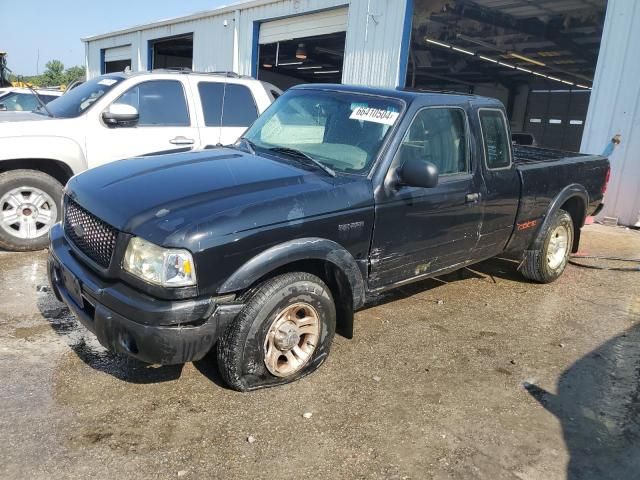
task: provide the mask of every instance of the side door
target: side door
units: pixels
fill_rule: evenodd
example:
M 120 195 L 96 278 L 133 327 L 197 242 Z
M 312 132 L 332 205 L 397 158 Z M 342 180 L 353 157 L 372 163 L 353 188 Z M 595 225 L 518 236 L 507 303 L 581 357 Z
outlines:
M 125 104 L 135 107 L 139 114 L 139 120 L 135 125 L 110 127 L 105 124 L 100 116 L 98 126 L 91 128 L 87 134 L 87 154 L 89 166 L 93 167 L 116 160 L 148 154 L 187 151 L 199 145 L 199 133 L 192 115 L 189 101 L 190 97 L 187 93 L 188 84 L 176 79 L 158 79 L 143 81 L 134 85 L 117 98 L 112 104 Z
M 255 100 L 250 89 L 246 85 L 231 83 L 202 80 L 198 79 L 196 83 L 202 118 L 201 125 L 201 137 L 203 146 L 233 144 L 246 130 L 258 116 L 258 112 Z
M 485 189 L 483 190 L 484 216 L 474 257 L 479 258 L 485 258 L 493 256 L 503 251 L 513 230 L 519 204 L 521 187 L 519 175 L 512 160 L 512 147 L 508 127 L 508 123 L 503 110 L 496 108 L 480 108 L 478 112 L 479 130 L 481 134 Z
M 471 147 L 469 123 L 465 109 L 455 107 L 425 107 L 416 114 L 391 164 L 390 171 L 401 169 L 403 164 L 412 157 L 428 160 L 437 166 L 439 173 L 439 183 L 433 188 L 401 186 L 390 192 L 379 193 L 376 202 L 376 218 L 370 256 L 369 287 L 373 289 L 431 274 L 467 260 L 477 241 L 482 218 L 481 198 L 482 178 L 478 168 L 471 168 Z

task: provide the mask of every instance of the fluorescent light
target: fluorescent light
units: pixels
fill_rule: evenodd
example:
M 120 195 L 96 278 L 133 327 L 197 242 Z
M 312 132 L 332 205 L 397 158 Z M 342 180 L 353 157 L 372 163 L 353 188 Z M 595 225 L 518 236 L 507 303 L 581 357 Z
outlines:
M 574 85 L 574 83 L 564 80 L 561 80 L 562 83 L 569 85 Z
M 498 64 L 509 68 L 516 68 L 515 66 L 504 62 L 498 62 Z
M 538 76 L 547 78 L 547 75 L 537 72 L 534 71 L 533 74 Z
M 481 56 L 478 57 L 486 61 L 487 61 L 498 64 L 497 63 L 499 62 L 497 60 L 483 56 L 479 55 Z
M 530 74 L 533 73 L 532 71 L 521 67 L 516 66 L 516 68 L 517 70 L 525 72 Z
M 466 50 L 456 47 L 452 47 L 453 50 L 470 55 L 474 56 L 475 54 L 476 53 Z
M 329 74 L 340 73 L 340 70 L 328 70 L 326 71 L 315 71 L 312 73 L 317 74 Z
M 304 63 L 301 61 L 297 62 L 293 62 L 279 63 L 278 66 L 284 66 L 297 65 L 301 65 Z
M 304 70 L 315 69 L 319 69 L 324 68 L 321 66 L 307 66 L 303 67 L 297 67 L 297 70 Z
M 554 81 L 560 82 L 562 81 L 558 78 L 550 76 L 547 77 L 547 78 Z
M 577 87 L 587 89 L 591 89 L 591 88 L 585 85 L 580 84 L 576 84 Z
M 546 66 L 545 63 L 539 61 L 514 52 L 511 52 L 508 54 L 512 57 L 517 58 L 524 61 L 541 66 Z
M 433 40 L 428 38 L 425 38 L 426 42 L 440 46 L 447 48 L 451 48 L 451 45 Z

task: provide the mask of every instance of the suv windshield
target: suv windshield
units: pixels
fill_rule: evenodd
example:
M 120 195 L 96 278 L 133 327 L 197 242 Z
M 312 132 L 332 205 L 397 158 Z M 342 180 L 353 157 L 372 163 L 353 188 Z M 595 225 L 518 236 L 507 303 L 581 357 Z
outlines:
M 353 173 L 365 173 L 370 169 L 383 143 L 388 132 L 397 120 L 403 104 L 395 99 L 342 92 L 336 92 L 305 90 L 291 90 L 284 94 L 253 124 L 243 137 L 251 142 L 256 150 L 273 150 L 282 153 L 284 149 L 292 149 L 311 157 L 338 172 Z
M 76 117 L 84 112 L 97 100 L 109 91 L 116 85 L 125 79 L 119 75 L 104 75 L 88 81 L 82 84 L 47 104 L 48 109 L 54 117 L 65 118 L 71 118 Z

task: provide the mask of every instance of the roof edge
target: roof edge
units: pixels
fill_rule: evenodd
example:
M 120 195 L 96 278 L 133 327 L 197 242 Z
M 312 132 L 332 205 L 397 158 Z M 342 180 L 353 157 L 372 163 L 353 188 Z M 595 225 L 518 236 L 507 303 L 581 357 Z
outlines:
M 111 32 L 83 37 L 79 40 L 86 43 L 109 38 L 119 35 L 122 35 L 144 30 L 165 26 L 176 23 L 180 23 L 210 17 L 214 17 L 238 10 L 245 9 L 277 2 L 279 0 L 242 0 L 237 2 L 211 10 L 206 10 L 183 16 L 175 17 L 136 25 Z

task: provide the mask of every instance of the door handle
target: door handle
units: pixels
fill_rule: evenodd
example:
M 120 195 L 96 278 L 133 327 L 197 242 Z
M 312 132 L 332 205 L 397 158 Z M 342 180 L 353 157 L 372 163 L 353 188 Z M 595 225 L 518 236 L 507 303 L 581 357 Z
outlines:
M 465 203 L 476 203 L 479 201 L 480 197 L 480 193 L 468 193 L 470 194 L 466 194 L 465 201 Z
M 193 139 L 187 138 L 183 136 L 178 136 L 168 141 L 171 143 L 175 145 L 191 145 L 195 143 Z

